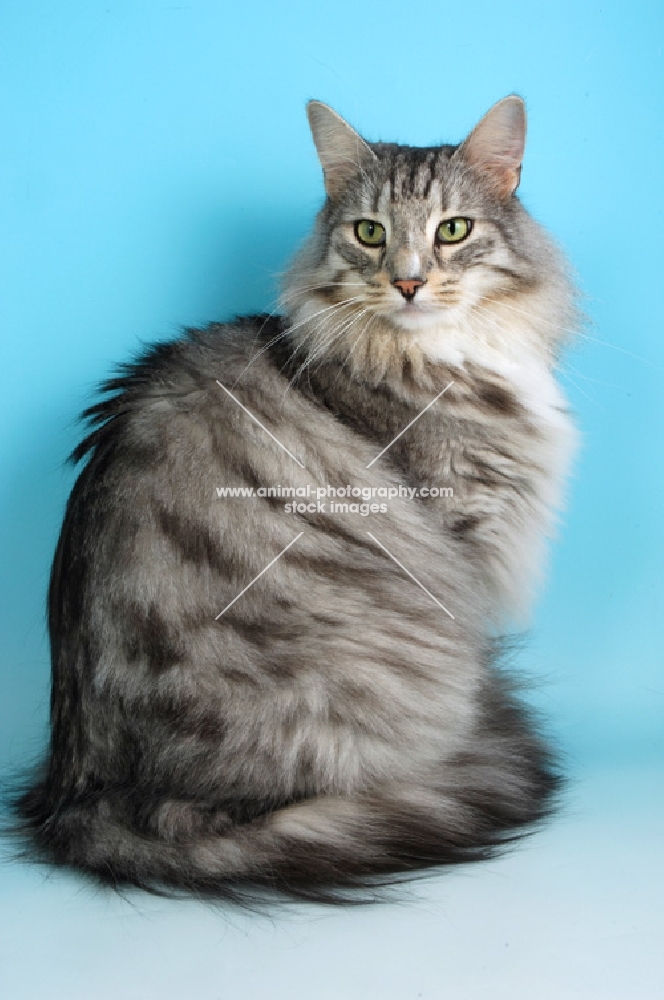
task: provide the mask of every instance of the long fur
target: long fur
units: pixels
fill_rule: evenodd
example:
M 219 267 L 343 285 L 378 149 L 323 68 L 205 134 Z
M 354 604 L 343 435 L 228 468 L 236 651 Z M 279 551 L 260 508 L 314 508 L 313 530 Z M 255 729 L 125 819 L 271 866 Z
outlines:
M 498 180 L 471 159 L 505 131 L 486 129 L 468 145 L 427 150 L 367 143 L 320 105 L 312 122 L 330 193 L 313 235 L 285 280 L 282 317 L 261 316 L 187 332 L 180 340 L 151 348 L 103 386 L 104 398 L 88 410 L 89 433 L 72 457 L 85 463 L 69 500 L 52 570 L 49 598 L 52 675 L 50 747 L 39 773 L 13 802 L 28 854 L 88 873 L 106 883 L 235 900 L 287 896 L 324 901 L 374 899 L 381 887 L 432 867 L 483 859 L 548 814 L 559 779 L 553 756 L 495 657 L 497 631 L 528 608 L 575 436 L 554 376 L 556 358 L 574 323 L 573 295 L 557 252 L 506 187 L 517 168 Z M 311 484 L 411 490 L 370 513 L 294 509 L 279 496 L 220 499 L 215 488 Z M 431 248 L 431 221 L 452 214 L 474 217 L 473 237 L 458 247 Z M 349 219 L 384 219 L 391 239 L 381 252 L 358 246 Z M 417 266 L 428 276 L 413 311 L 405 307 L 393 282 L 400 268 Z M 412 490 L 431 485 L 454 488 L 446 499 L 413 498 Z M 335 141 L 359 154 L 352 170 L 325 145 Z

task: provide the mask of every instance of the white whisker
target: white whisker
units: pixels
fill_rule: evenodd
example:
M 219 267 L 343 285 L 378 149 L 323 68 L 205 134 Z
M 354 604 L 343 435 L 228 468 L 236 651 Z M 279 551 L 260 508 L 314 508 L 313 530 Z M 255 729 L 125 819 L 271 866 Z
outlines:
M 559 372 L 562 377 L 567 379 L 572 386 L 582 395 L 601 410 L 605 411 L 605 407 L 581 388 L 564 368 L 559 368 Z
M 233 384 L 235 385 L 242 377 L 251 365 L 272 346 L 280 340 L 288 336 L 303 326 L 325 313 L 336 310 L 360 300 L 360 297 L 357 296 L 326 307 L 307 317 L 298 323 L 288 326 L 278 335 L 270 339 L 260 350 L 255 353 L 241 372 Z M 274 314 L 273 312 L 266 319 L 260 327 L 258 335 L 254 339 L 254 343 L 264 328 L 265 325 Z M 309 335 L 308 333 L 296 347 L 291 357 L 291 359 Z

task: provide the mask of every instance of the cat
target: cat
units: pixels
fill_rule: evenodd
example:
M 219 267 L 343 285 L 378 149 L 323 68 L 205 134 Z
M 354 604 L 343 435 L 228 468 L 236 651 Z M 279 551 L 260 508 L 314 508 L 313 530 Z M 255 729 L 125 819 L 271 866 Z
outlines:
M 524 102 L 514 95 L 496 103 L 461 144 L 422 148 L 367 142 L 326 104 L 309 102 L 308 115 L 327 196 L 312 234 L 284 278 L 280 315 L 252 316 L 187 332 L 179 339 L 151 347 L 102 386 L 103 398 L 84 413 L 90 429 L 72 459 L 85 463 L 69 499 L 52 569 L 48 606 L 52 657 L 51 742 L 41 771 L 15 800 L 16 820 L 33 856 L 89 874 L 104 883 L 235 901 L 295 898 L 327 902 L 379 898 L 386 887 L 438 867 L 486 858 L 549 814 L 561 779 L 556 759 L 498 660 L 499 633 L 527 613 L 574 449 L 575 428 L 555 377 L 557 358 L 577 325 L 575 292 L 562 256 L 517 198 L 526 129 Z M 231 486 L 254 496 L 223 496 Z

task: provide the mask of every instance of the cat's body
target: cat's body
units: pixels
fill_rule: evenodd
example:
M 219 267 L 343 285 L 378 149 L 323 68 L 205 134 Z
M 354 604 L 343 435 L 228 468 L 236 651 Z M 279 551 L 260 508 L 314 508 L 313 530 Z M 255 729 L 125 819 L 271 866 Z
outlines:
M 41 856 L 88 871 L 110 882 L 231 897 L 265 889 L 328 900 L 428 866 L 480 858 L 546 813 L 556 781 L 549 756 L 492 660 L 496 627 L 527 605 L 566 467 L 573 432 L 553 375 L 556 353 L 574 316 L 570 293 L 551 245 L 516 201 L 517 153 L 502 150 L 497 167 L 485 150 L 519 129 L 517 99 L 507 99 L 487 116 L 459 151 L 367 145 L 325 106 L 312 105 L 311 119 L 330 194 L 314 236 L 289 275 L 283 300 L 287 318 L 255 317 L 197 332 L 152 350 L 106 387 L 113 394 L 89 413 L 97 427 L 76 454 L 90 457 L 72 493 L 54 563 L 49 606 L 53 664 L 51 749 L 43 774 L 18 805 Z M 281 497 L 219 498 L 216 487 L 265 487 L 278 485 L 376 488 L 445 486 L 455 495 L 441 499 L 395 497 L 368 516 L 330 511 L 329 499 L 297 514 Z M 469 216 L 465 247 L 437 243 L 439 218 Z M 366 244 L 359 236 L 382 230 L 385 242 Z

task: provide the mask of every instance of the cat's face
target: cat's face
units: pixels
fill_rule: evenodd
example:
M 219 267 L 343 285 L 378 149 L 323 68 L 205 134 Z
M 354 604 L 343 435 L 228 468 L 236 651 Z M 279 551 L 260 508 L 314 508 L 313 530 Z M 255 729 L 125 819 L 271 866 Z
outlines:
M 364 306 L 397 326 L 412 330 L 458 323 L 466 310 L 489 296 L 508 293 L 528 277 L 512 242 L 518 240 L 518 214 L 469 171 L 451 148 L 432 149 L 373 147 L 378 156 L 330 205 L 327 213 L 325 267 L 330 283 L 322 289 L 331 303 L 356 296 Z
M 329 107 L 314 101 L 308 107 L 309 120 L 323 169 L 328 197 L 313 238 L 291 273 L 284 298 L 286 311 L 318 355 L 393 331 L 402 343 L 405 333 L 423 343 L 430 334 L 439 338 L 449 332 L 489 330 L 497 304 L 519 300 L 546 284 L 547 258 L 552 246 L 514 196 L 519 182 L 525 139 L 525 109 L 520 97 L 508 97 L 493 107 L 461 145 L 418 148 L 381 143 L 369 144 Z

